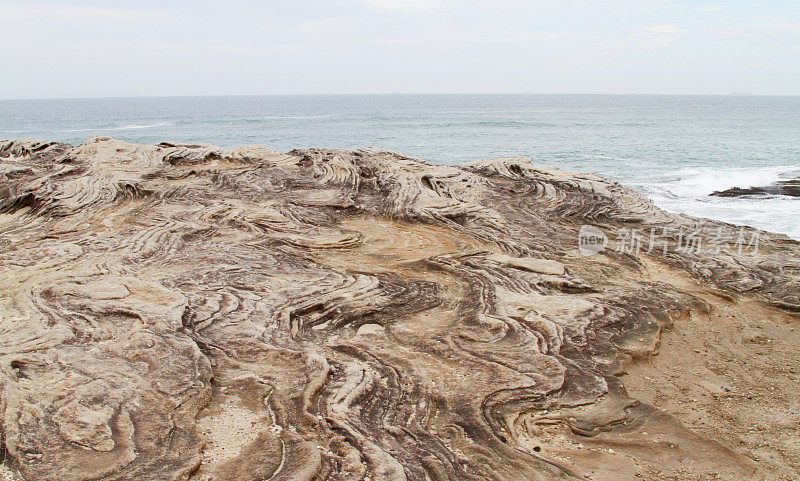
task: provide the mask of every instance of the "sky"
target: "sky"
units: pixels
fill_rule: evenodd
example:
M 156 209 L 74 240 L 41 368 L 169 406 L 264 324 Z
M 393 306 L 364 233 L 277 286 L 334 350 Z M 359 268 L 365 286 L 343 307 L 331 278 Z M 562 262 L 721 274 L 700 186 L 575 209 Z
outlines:
M 373 93 L 588 93 L 727 94 L 735 92 L 800 95 L 800 0 L 786 0 L 761 2 L 638 0 L 438 0 L 184 1 L 0 0 L 0 54 L 5 65 L 0 80 L 0 98 Z

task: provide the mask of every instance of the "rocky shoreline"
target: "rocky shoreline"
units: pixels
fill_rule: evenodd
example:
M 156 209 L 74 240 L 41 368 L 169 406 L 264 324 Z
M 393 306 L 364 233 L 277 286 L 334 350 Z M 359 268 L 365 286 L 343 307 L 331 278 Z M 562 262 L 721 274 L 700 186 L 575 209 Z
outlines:
M 208 145 L 138 145 L 96 136 L 77 147 L 55 142 L 11 141 L 0 143 L 0 429 L 4 465 L 26 480 L 312 480 L 795 479 L 800 473 L 800 446 L 796 443 L 800 414 L 800 342 L 795 331 L 800 309 L 800 244 L 784 236 L 663 212 L 640 194 L 599 176 L 541 167 L 520 156 L 443 167 L 378 149 L 351 151 L 312 149 L 280 153 L 259 146 L 227 150 Z M 601 233 L 587 238 L 587 226 Z

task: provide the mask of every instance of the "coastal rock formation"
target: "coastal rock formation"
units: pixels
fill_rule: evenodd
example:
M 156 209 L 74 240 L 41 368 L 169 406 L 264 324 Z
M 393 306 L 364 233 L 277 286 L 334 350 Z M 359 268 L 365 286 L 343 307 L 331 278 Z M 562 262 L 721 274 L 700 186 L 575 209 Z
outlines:
M 789 238 L 663 212 L 641 195 L 602 177 L 536 166 L 529 159 L 514 157 L 443 167 L 378 149 L 272 151 L 258 146 L 227 150 L 208 145 L 136 145 L 96 136 L 77 147 L 53 142 L 11 141 L 0 144 L 0 456 L 8 470 L 23 480 L 326 480 L 781 479 L 799 475 L 797 341 L 792 327 L 800 307 L 800 246 Z M 591 224 L 610 240 L 595 256 L 578 248 L 582 226 Z M 696 395 L 697 411 L 683 412 L 682 398 Z M 679 343 L 673 337 L 697 328 L 700 333 Z M 732 239 L 722 245 L 720 233 L 733 229 Z M 715 345 L 696 344 L 713 332 Z M 697 374 L 673 375 L 691 367 Z
M 743 188 L 737 187 L 732 188 L 721 191 L 716 191 L 710 194 L 711 196 L 724 197 L 762 196 L 769 195 L 780 195 L 796 197 L 800 197 L 800 179 L 792 180 L 778 181 L 773 184 L 765 186 Z

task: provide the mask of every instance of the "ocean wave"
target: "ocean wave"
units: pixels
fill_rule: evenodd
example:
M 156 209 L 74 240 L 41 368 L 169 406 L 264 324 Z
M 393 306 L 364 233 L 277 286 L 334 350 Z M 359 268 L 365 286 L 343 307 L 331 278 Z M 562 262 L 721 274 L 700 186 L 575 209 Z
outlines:
M 418 119 L 408 119 L 407 126 L 421 128 L 438 128 L 461 127 L 478 127 L 501 128 L 519 128 L 540 127 L 551 128 L 560 126 L 556 123 L 536 121 L 518 120 L 476 120 L 454 121 L 432 122 L 414 122 Z M 403 123 L 399 123 L 397 118 L 378 118 L 382 121 L 385 120 L 397 124 L 406 125 Z
M 311 115 L 307 116 L 264 116 L 242 117 L 234 117 L 215 120 L 215 123 L 228 125 L 233 124 L 233 125 L 242 124 L 260 124 L 270 120 L 285 120 L 289 121 L 296 120 L 313 120 L 330 118 L 332 115 Z
M 313 119 L 328 118 L 332 115 L 313 115 L 311 116 L 262 116 L 257 119 L 278 119 L 282 120 L 285 119 L 289 120 L 298 119 Z
M 768 166 L 770 167 L 714 169 L 704 168 L 694 168 L 682 169 L 666 177 L 649 182 L 642 185 L 643 189 L 650 192 L 663 194 L 670 197 L 695 198 L 706 197 L 714 192 L 735 188 L 746 188 L 766 186 L 782 180 L 786 180 L 800 177 L 800 171 L 797 166 Z
M 641 183 L 630 183 L 634 187 L 640 189 L 660 207 L 673 212 L 678 212 L 698 217 L 705 217 L 785 234 L 800 241 L 800 227 L 796 220 L 800 202 L 800 198 L 777 195 L 773 196 L 761 196 L 756 198 L 738 197 L 731 198 L 710 196 L 712 192 L 721 191 L 737 187 L 746 188 L 767 186 L 779 181 L 800 178 L 800 169 L 796 165 L 722 169 L 718 168 L 685 168 L 664 176 Z
M 74 129 L 69 129 L 55 130 L 61 132 L 67 132 L 71 133 L 78 132 L 107 131 L 114 131 L 135 130 L 153 128 L 167 126 L 173 124 L 170 122 L 159 122 L 161 123 L 150 124 L 134 125 L 130 125 L 115 127 L 88 128 Z

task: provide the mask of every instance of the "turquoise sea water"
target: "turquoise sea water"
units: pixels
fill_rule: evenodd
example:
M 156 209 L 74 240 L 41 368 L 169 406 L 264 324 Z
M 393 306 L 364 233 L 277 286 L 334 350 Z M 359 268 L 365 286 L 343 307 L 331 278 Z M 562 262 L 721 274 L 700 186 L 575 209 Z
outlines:
M 732 199 L 707 196 L 714 191 L 729 188 L 767 185 L 781 179 L 800 178 L 800 97 L 728 96 L 551 95 L 328 95 L 324 96 L 274 96 L 18 100 L 0 100 L 0 138 L 28 138 L 65 141 L 76 145 L 95 133 L 140 143 L 173 142 L 210 142 L 227 148 L 256 143 L 284 151 L 306 147 L 351 148 L 374 146 L 391 149 L 435 163 L 451 164 L 506 155 L 530 156 L 535 163 L 603 174 L 642 191 L 667 210 L 728 221 L 800 237 L 800 198 L 783 196 Z

